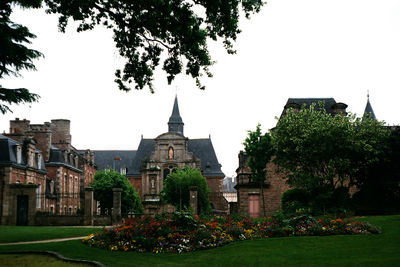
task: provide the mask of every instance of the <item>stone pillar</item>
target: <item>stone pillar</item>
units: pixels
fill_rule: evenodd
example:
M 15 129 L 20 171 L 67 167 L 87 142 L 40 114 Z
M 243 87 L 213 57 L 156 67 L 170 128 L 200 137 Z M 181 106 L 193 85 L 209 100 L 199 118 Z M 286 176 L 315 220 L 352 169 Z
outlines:
M 84 215 L 84 225 L 93 225 L 93 206 L 94 192 L 92 187 L 86 187 L 85 190 L 85 196 Z
M 113 200 L 112 219 L 112 223 L 115 224 L 121 223 L 122 218 L 121 213 L 121 199 L 122 189 L 120 188 L 113 188 Z
M 189 186 L 190 194 L 190 205 L 193 211 L 193 214 L 196 215 L 198 214 L 198 188 L 195 186 L 191 186 L 190 188 Z

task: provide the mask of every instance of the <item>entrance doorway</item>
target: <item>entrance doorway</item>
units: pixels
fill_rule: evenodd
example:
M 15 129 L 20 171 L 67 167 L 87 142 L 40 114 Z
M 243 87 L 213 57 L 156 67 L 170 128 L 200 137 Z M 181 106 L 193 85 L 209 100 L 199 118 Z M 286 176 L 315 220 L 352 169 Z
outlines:
M 252 218 L 256 218 L 260 217 L 260 196 L 258 195 L 249 195 L 249 216 Z
M 16 224 L 19 226 L 23 226 L 28 225 L 28 213 L 29 197 L 26 195 L 21 195 L 17 196 L 17 219 Z

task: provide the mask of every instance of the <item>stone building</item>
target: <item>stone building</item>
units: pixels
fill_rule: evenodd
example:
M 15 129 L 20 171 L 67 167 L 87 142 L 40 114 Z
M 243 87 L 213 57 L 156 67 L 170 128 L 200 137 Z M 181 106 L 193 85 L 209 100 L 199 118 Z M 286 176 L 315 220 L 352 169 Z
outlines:
M 211 138 L 195 139 L 190 139 L 184 135 L 184 124 L 179 111 L 178 101 L 175 97 L 172 113 L 168 122 L 168 131 L 153 139 L 142 138 L 136 151 L 95 151 L 95 162 L 99 166 L 99 170 L 112 166 L 121 173 L 125 173 L 130 182 L 139 193 L 146 213 L 154 214 L 162 211 L 164 207 L 160 206 L 160 192 L 163 187 L 163 182 L 167 175 L 176 168 L 181 168 L 188 166 L 201 170 L 203 175 L 206 179 L 211 192 L 210 199 L 215 210 L 219 210 L 228 211 L 227 201 L 223 198 L 222 191 L 222 180 L 225 176 L 222 171 L 213 147 Z
M 9 146 L 7 150 L 1 150 L 0 154 L 10 155 L 19 153 L 19 146 L 23 147 L 22 151 L 27 153 L 25 165 L 29 169 L 35 166 L 43 172 L 40 180 L 31 180 L 27 172 L 21 175 L 25 177 L 17 180 L 7 178 L 6 175 L 1 174 L 1 180 L 6 187 L 29 184 L 38 185 L 36 195 L 37 200 L 36 211 L 47 212 L 53 214 L 75 214 L 83 207 L 84 199 L 84 187 L 88 186 L 93 179 L 96 168 L 94 164 L 94 154 L 89 150 L 80 151 L 74 148 L 71 143 L 70 124 L 70 120 L 54 120 L 40 124 L 30 124 L 29 120 L 21 120 L 17 119 L 10 121 L 10 132 L 2 137 L 9 143 L 13 143 L 13 146 Z M 17 208 L 13 201 L 4 197 L 8 190 L 4 190 L 5 193 L 1 199 L 3 211 L 7 208 L 16 210 Z M 16 176 L 17 169 L 12 169 L 8 175 L 12 177 Z M 7 158 L 0 159 L 0 164 L 8 164 Z M 2 220 L 2 224 L 14 224 L 9 220 Z M 32 165 L 31 160 L 38 163 Z M 36 152 L 28 152 L 34 149 L 36 149 Z M 1 217 L 7 216 L 3 212 Z M 30 150 L 24 147 L 32 147 Z
M 237 183 L 235 187 L 237 189 L 238 199 L 238 213 L 248 215 L 252 217 L 258 217 L 263 216 L 262 207 L 262 196 L 264 199 L 266 215 L 270 215 L 281 208 L 281 198 L 284 192 L 291 188 L 286 183 L 283 174 L 278 171 L 279 167 L 271 162 L 267 164 L 267 174 L 265 183 L 263 186 L 263 197 L 261 194 L 261 185 L 254 183 L 251 179 L 251 173 L 250 169 L 247 165 L 247 155 L 241 150 L 238 156 L 239 160 L 239 166 L 236 171 L 237 175 Z M 316 103 L 318 109 L 318 102 L 324 102 L 324 109 L 333 116 L 338 115 L 347 115 L 346 111 L 347 105 L 343 103 L 337 103 L 334 98 L 289 98 L 282 112 L 281 116 L 284 115 L 289 108 L 293 108 L 295 110 L 299 110 L 304 106 L 308 109 L 312 103 Z

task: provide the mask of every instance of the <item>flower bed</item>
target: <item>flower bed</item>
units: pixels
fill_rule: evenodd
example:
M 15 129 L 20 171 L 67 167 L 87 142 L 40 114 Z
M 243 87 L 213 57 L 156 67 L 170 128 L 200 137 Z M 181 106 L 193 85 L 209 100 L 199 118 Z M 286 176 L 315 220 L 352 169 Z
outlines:
M 371 234 L 380 233 L 380 229 L 368 223 L 355 221 L 350 219 L 337 219 L 322 217 L 317 220 L 308 215 L 302 215 L 290 218 L 286 218 L 279 216 L 274 216 L 263 219 L 252 219 L 244 217 L 217 216 L 208 218 L 202 218 L 185 213 L 177 213 L 161 216 L 155 218 L 146 216 L 127 220 L 123 225 L 108 229 L 100 233 L 86 237 L 82 242 L 90 246 L 94 246 L 111 250 L 147 252 L 159 253 L 164 252 L 170 252 L 179 253 L 204 249 L 220 246 L 234 241 L 257 238 L 316 235 L 359 234 Z

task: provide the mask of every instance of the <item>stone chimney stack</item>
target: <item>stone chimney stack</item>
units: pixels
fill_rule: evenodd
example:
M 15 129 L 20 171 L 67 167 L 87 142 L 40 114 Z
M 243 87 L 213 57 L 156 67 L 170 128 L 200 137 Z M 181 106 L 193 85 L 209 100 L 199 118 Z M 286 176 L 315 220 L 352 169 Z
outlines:
M 42 125 L 40 124 L 34 124 L 30 125 L 30 131 L 26 133 L 28 134 L 26 135 L 31 136 L 36 140 L 36 147 L 40 150 L 42 151 L 43 158 L 45 162 L 49 161 L 50 151 L 52 140 L 52 133 L 50 129 L 50 123 L 46 123 Z
M 54 119 L 56 120 L 51 120 L 50 127 L 51 132 L 52 130 L 52 144 L 57 147 L 64 150 L 69 150 L 71 145 L 70 123 L 70 120 L 64 119 Z
M 346 116 L 347 114 L 346 108 L 349 106 L 343 103 L 339 102 L 332 105 L 333 114 L 331 114 L 335 116 L 337 115 Z

